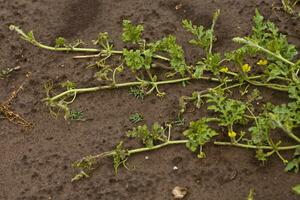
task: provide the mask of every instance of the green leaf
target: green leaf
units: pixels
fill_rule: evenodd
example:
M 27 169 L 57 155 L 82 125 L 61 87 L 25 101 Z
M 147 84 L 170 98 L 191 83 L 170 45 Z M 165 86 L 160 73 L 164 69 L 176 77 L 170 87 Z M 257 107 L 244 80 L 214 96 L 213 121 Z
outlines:
M 295 151 L 293 160 L 289 161 L 286 167 L 285 166 L 285 171 L 288 172 L 293 172 L 298 173 L 300 168 L 300 148 L 297 148 Z
M 193 76 L 197 78 L 200 78 L 202 74 L 200 73 L 204 71 L 209 71 L 217 75 L 220 73 L 220 69 L 221 55 L 218 53 L 210 53 L 212 54 L 208 54 L 207 57 L 202 59 L 202 61 L 197 62 L 197 64 L 195 68 L 195 72 L 194 72 Z
M 87 156 L 73 163 L 72 166 L 74 168 L 78 168 L 82 170 L 91 170 L 95 167 L 94 166 L 97 162 L 95 158 L 96 157 L 91 156 Z
M 12 68 L 0 69 L 0 79 L 3 79 L 9 77 L 12 72 L 13 74 L 13 72 L 18 70 L 21 68 L 19 66 Z
M 267 81 L 269 81 L 277 78 L 278 76 L 287 77 L 289 73 L 290 66 L 289 66 L 284 63 L 280 61 L 276 61 L 274 62 L 269 64 L 266 68 L 265 73 L 266 73 L 268 77 Z
M 190 150 L 194 152 L 201 146 L 202 146 L 208 142 L 209 142 L 211 138 L 218 135 L 218 133 L 214 130 L 210 128 L 207 124 L 210 120 L 207 118 L 203 118 L 193 122 L 191 122 L 189 128 L 183 133 L 188 140 L 188 142 L 186 145 Z
M 125 59 L 126 64 L 129 68 L 133 70 L 137 70 L 141 69 L 144 65 L 145 61 L 144 57 L 142 56 L 142 52 L 139 50 L 130 50 L 124 49 L 123 51 L 123 55 Z
M 292 172 L 298 173 L 299 171 L 300 161 L 300 157 L 296 158 L 295 158 L 291 161 L 289 161 L 285 168 L 286 173 L 287 171 Z
M 207 102 L 211 104 L 207 109 L 219 113 L 219 118 L 218 116 L 220 126 L 231 126 L 235 123 L 237 122 L 241 123 L 245 121 L 244 115 L 246 110 L 247 106 L 244 102 L 232 99 L 230 99 L 224 96 L 224 94 L 222 90 L 211 90 L 207 95 Z
M 201 63 L 198 62 L 196 66 L 195 65 L 195 70 L 193 74 L 193 77 L 197 79 L 200 79 L 202 77 L 203 73 L 206 69 L 206 66 Z
M 143 68 L 146 69 L 150 69 L 152 62 L 153 53 L 155 49 L 148 49 L 143 51 L 139 50 L 131 50 L 123 49 L 123 54 L 125 61 L 126 65 L 133 70 L 138 70 Z
M 263 151 L 262 149 L 258 149 L 257 151 L 256 149 L 256 156 L 255 156 L 258 160 L 263 162 L 267 160 L 268 154 Z
M 120 142 L 116 147 L 116 149 L 112 152 L 116 153 L 113 155 L 113 164 L 116 175 L 118 171 L 118 169 L 122 164 L 125 168 L 126 166 L 126 162 L 129 156 L 128 150 L 123 149 L 123 142 Z
M 84 117 L 84 113 L 81 111 L 72 110 L 71 112 L 70 110 L 69 118 L 70 120 L 77 121 L 85 121 Z
M 129 93 L 135 97 L 135 98 L 143 100 L 145 95 L 145 92 L 141 87 L 135 86 L 131 87 L 130 88 Z
M 275 24 L 269 21 L 265 21 L 263 16 L 256 9 L 256 13 L 253 19 L 254 24 L 252 30 L 252 34 L 245 38 L 245 39 L 254 43 L 288 60 L 292 60 L 297 54 L 296 46 L 289 44 L 286 35 L 280 33 L 278 28 L 275 25 Z M 258 53 L 260 49 L 253 47 L 251 47 L 246 44 L 242 47 L 230 53 L 226 54 L 226 57 L 237 62 L 241 66 L 243 63 L 244 57 L 248 55 L 252 56 Z M 276 65 L 273 64 L 273 67 L 269 67 L 269 74 L 273 75 L 278 74 L 282 74 L 283 72 L 287 73 L 290 71 L 285 69 L 288 66 L 284 66 L 280 63 L 275 63 Z M 269 55 L 266 55 L 269 62 L 275 62 L 279 59 Z M 272 72 L 272 70 L 275 66 L 275 68 Z
M 135 114 L 130 115 L 129 119 L 132 124 L 135 124 L 143 120 L 143 116 L 138 113 L 133 113 Z
M 249 192 L 247 199 L 248 200 L 254 200 L 254 191 L 252 188 Z
M 290 98 L 295 99 L 299 106 L 300 104 L 300 80 L 298 79 L 294 82 L 290 83 L 289 87 L 288 85 L 288 90 L 289 96 Z
M 272 119 L 273 123 L 272 122 L 273 128 L 280 128 L 288 131 L 292 131 L 292 129 L 298 127 L 300 124 L 300 109 L 299 104 L 295 103 L 297 102 L 291 102 L 293 103 L 278 105 L 280 106 L 275 106 L 269 114 L 271 119 Z
M 292 188 L 293 192 L 295 192 L 295 194 L 300 195 L 300 184 L 297 185 Z
M 183 76 L 185 74 L 187 67 L 185 60 L 185 57 L 184 52 L 181 46 L 176 43 L 176 39 L 175 37 L 170 35 L 170 36 L 164 38 L 154 43 L 149 44 L 149 45 L 153 50 L 158 51 L 166 52 L 168 53 L 170 57 L 170 61 L 169 61 L 171 66 L 175 71 L 179 73 Z
M 256 120 L 255 125 L 249 128 L 249 130 L 251 134 L 251 142 L 256 145 L 261 145 L 268 144 L 268 140 L 270 128 L 270 120 L 266 115 L 262 114 Z
M 108 43 L 109 37 L 109 36 L 107 32 L 100 32 L 98 35 L 98 36 L 97 40 L 94 40 L 93 43 L 95 45 L 101 45 L 106 43 L 107 41 Z
M 67 88 L 67 90 L 75 89 L 76 88 L 76 84 L 75 83 L 68 80 L 60 84 L 62 86 L 60 87 Z
M 152 59 L 154 51 L 153 49 L 147 49 L 146 51 L 145 49 L 143 53 L 144 57 L 144 64 L 143 64 L 145 68 L 146 69 L 150 69 L 152 63 Z
M 255 101 L 257 101 L 263 99 L 262 95 L 261 97 L 261 93 L 258 89 L 254 88 L 256 89 L 253 89 L 251 93 L 248 95 L 247 96 L 247 103 L 251 103 Z
M 97 39 L 92 41 L 94 45 L 97 45 L 106 50 L 109 51 L 114 47 L 112 46 L 114 45 L 110 44 L 110 40 L 109 35 L 107 32 L 101 32 L 98 34 L 98 38 Z
M 256 50 L 247 46 L 244 46 L 240 48 L 227 53 L 225 53 L 225 57 L 230 61 L 234 61 L 235 62 L 239 65 L 241 66 L 243 65 L 245 56 L 247 55 L 251 56 L 257 52 Z
M 144 29 L 142 25 L 136 25 L 136 26 L 131 23 L 131 21 L 127 20 L 123 20 L 123 31 L 122 38 L 123 42 L 130 42 L 134 44 L 135 44 L 141 41 L 141 36 Z
M 66 43 L 66 42 L 65 38 L 61 37 L 57 37 L 59 38 L 56 38 L 55 44 L 55 48 L 64 47 L 65 47 Z
M 35 37 L 34 36 L 33 31 L 31 31 L 27 33 L 27 37 L 29 37 L 25 40 L 29 40 L 27 41 L 31 42 L 35 41 Z
M 143 143 L 147 147 L 153 147 L 156 142 L 165 142 L 167 141 L 167 137 L 166 137 L 164 128 L 157 123 L 154 123 L 151 129 L 149 129 L 147 125 L 138 126 L 127 132 L 127 134 L 126 134 L 128 137 L 141 139 Z
M 253 40 L 258 42 L 258 44 L 262 46 L 275 53 L 279 54 L 285 58 L 289 60 L 293 59 L 297 54 L 297 51 L 295 46 L 288 43 L 288 41 L 286 35 L 280 33 L 278 28 L 275 25 L 275 24 L 269 21 L 264 21 L 264 17 L 260 14 L 258 10 L 256 10 L 256 14 L 254 17 L 254 21 L 253 34 L 254 35 L 250 36 Z M 274 58 L 269 56 L 268 60 L 274 60 Z
M 189 20 L 183 20 L 182 22 L 184 29 L 189 32 L 196 36 L 196 39 L 189 40 L 190 44 L 194 45 L 199 46 L 207 51 L 208 51 L 211 41 L 211 37 L 213 37 L 213 42 L 214 41 L 216 40 L 215 36 L 213 36 L 213 33 L 211 29 L 207 29 L 207 31 L 203 26 L 199 26 L 193 25 L 193 23 Z

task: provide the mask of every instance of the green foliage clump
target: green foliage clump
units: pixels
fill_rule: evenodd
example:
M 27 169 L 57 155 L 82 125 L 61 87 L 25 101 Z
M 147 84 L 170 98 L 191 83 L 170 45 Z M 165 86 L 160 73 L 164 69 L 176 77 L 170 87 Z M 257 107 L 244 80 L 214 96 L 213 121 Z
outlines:
M 84 117 L 84 113 L 81 111 L 74 110 L 70 111 L 69 119 L 75 121 L 85 121 Z
M 123 54 L 127 66 L 134 71 L 139 70 L 143 68 L 146 69 L 150 69 L 150 68 L 152 61 L 152 54 L 149 54 L 149 51 L 146 52 L 146 54 L 140 50 L 129 50 L 125 49 L 123 50 Z
M 141 139 L 143 143 L 144 145 L 145 143 L 146 147 L 153 147 L 156 142 L 163 142 L 167 141 L 167 138 L 165 134 L 165 129 L 157 123 L 154 123 L 151 128 L 150 130 L 147 125 L 144 125 L 133 128 L 133 130 L 128 131 L 127 134 L 128 137 Z
M 177 44 L 176 39 L 174 36 L 170 35 L 169 36 L 162 39 L 150 45 L 151 48 L 157 50 L 155 51 L 167 52 L 170 57 L 170 65 L 172 68 L 174 70 L 182 75 L 184 75 L 186 71 L 187 67 L 187 65 L 185 61 L 185 57 L 184 52 L 181 46 Z
M 118 171 L 118 167 L 119 169 L 120 165 L 123 165 L 126 169 L 126 162 L 129 156 L 128 150 L 123 149 L 123 142 L 120 142 L 116 147 L 115 151 L 114 149 L 113 152 L 113 164 L 116 175 Z
M 75 89 L 76 87 L 76 83 L 75 83 L 71 81 L 67 80 L 68 81 L 63 82 L 59 85 L 62 85 L 60 86 L 67 89 L 68 90 Z
M 145 28 L 141 25 L 133 25 L 131 21 L 127 20 L 123 20 L 123 31 L 122 38 L 123 42 L 130 42 L 134 44 L 139 43 L 141 40 L 142 33 L 144 29 Z
M 258 116 L 255 122 L 255 125 L 249 128 L 249 131 L 251 135 L 251 144 L 259 145 L 263 145 L 268 144 L 269 133 L 271 128 L 270 129 L 270 125 L 271 121 L 270 120 L 266 114 L 261 114 L 263 115 Z
M 208 106 L 208 110 L 211 110 L 219 114 L 218 118 L 220 127 L 221 126 L 226 126 L 232 129 L 233 124 L 239 122 L 237 123 L 241 123 L 245 121 L 245 119 L 244 115 L 247 108 L 247 106 L 244 102 L 232 99 L 225 97 L 222 90 L 211 90 L 211 91 L 207 96 L 207 103 L 208 103 L 212 104 Z
M 182 22 L 184 29 L 196 36 L 196 39 L 193 39 L 189 41 L 190 44 L 198 46 L 208 51 L 209 48 L 211 44 L 211 38 L 213 38 L 213 42 L 214 40 L 215 42 L 216 38 L 213 34 L 213 32 L 211 29 L 207 29 L 207 30 L 202 26 L 197 26 L 193 24 L 190 20 L 183 20 Z
M 133 113 L 135 114 L 130 115 L 129 119 L 132 124 L 135 124 L 143 120 L 143 116 L 142 115 L 138 113 Z
M 193 78 L 194 77 L 197 79 L 201 78 L 203 74 L 204 71 L 208 71 L 213 73 L 214 75 L 218 75 L 220 74 L 220 70 L 221 54 L 219 53 L 210 53 L 212 54 L 208 54 L 206 58 L 203 58 L 200 62 L 199 60 L 195 66 L 195 70 L 193 74 Z
M 269 113 L 271 120 L 272 118 L 273 124 L 273 128 L 280 128 L 287 132 L 291 132 L 292 130 L 300 125 L 300 109 L 299 104 L 295 103 L 296 102 L 292 102 L 288 104 L 284 104 L 277 106 L 274 107 L 271 113 Z
M 300 148 L 297 148 L 295 151 L 293 158 L 286 166 L 285 169 L 286 172 L 293 172 L 298 173 L 300 169 Z
M 200 152 L 197 156 L 201 158 L 205 156 L 205 155 L 202 151 L 202 146 L 211 140 L 211 138 L 218 135 L 218 133 L 214 130 L 208 126 L 208 124 L 207 123 L 211 120 L 208 118 L 202 118 L 198 120 L 191 122 L 189 128 L 183 133 L 186 138 L 187 136 L 188 141 L 186 144 L 187 148 L 194 152 L 198 150 L 200 146 Z
M 129 94 L 133 95 L 136 99 L 140 99 L 143 100 L 145 96 L 145 91 L 140 87 L 136 86 L 134 87 L 130 87 L 129 92 Z

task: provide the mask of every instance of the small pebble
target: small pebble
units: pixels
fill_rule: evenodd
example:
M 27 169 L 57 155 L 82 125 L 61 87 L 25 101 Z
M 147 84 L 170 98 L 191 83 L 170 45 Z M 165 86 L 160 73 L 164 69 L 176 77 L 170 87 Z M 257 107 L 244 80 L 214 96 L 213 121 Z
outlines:
M 173 170 L 178 170 L 178 168 L 179 167 L 175 166 L 174 165 Z
M 183 199 L 187 194 L 187 188 L 178 186 L 176 186 L 172 191 L 172 193 L 175 199 Z

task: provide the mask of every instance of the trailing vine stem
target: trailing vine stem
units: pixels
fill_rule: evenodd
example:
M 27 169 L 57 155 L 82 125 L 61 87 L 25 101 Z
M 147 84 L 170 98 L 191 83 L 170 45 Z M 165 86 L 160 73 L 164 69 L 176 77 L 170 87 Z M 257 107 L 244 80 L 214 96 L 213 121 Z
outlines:
M 80 52 L 95 53 L 99 53 L 95 55 L 82 56 L 76 57 L 74 58 L 80 58 L 99 57 L 100 55 L 115 54 L 123 54 L 123 51 L 118 50 L 104 49 L 91 48 L 67 47 L 54 47 L 43 44 L 35 39 L 36 38 L 30 38 L 23 30 L 18 27 L 14 25 L 10 25 L 9 29 L 13 31 L 15 31 L 26 41 L 27 41 L 35 46 L 52 51 L 71 52 Z M 166 57 L 159 55 L 153 55 L 153 59 L 154 58 L 160 59 L 166 61 L 170 61 L 170 59 Z
M 160 81 L 155 82 L 149 81 L 138 81 L 123 83 L 117 83 L 109 85 L 92 87 L 90 88 L 86 88 L 70 89 L 53 97 L 49 98 L 49 97 L 44 99 L 46 100 L 49 101 L 55 101 L 62 98 L 67 95 L 75 93 L 79 94 L 80 93 L 93 92 L 101 90 L 118 88 L 134 86 L 145 85 L 156 85 L 156 86 L 160 85 L 176 83 L 187 81 L 191 80 L 190 76 L 185 78 L 176 79 L 172 80 Z
M 168 146 L 172 145 L 185 144 L 189 141 L 187 140 L 169 140 L 165 142 L 157 145 L 155 145 L 151 147 L 145 147 L 133 149 L 127 151 L 127 152 L 129 156 L 135 154 L 144 152 L 148 151 L 155 150 Z M 96 159 L 98 158 L 109 157 L 117 154 L 116 153 L 115 151 L 109 151 L 111 152 L 107 152 L 99 154 L 92 156 L 92 157 Z
M 286 164 L 287 161 L 280 155 L 279 151 L 287 151 L 296 149 L 300 148 L 300 145 L 283 146 L 279 146 L 280 142 L 276 145 L 255 145 L 239 143 L 237 140 L 231 140 L 231 142 L 216 141 L 212 144 L 219 146 L 231 146 L 241 148 L 261 150 L 270 150 L 266 155 L 270 156 L 275 152 L 281 160 Z M 120 156 L 120 150 L 117 149 L 110 151 L 94 155 L 88 156 L 76 162 L 77 164 L 73 165 L 81 169 L 79 174 L 75 175 L 72 181 L 77 181 L 85 177 L 90 177 L 85 171 L 86 170 L 90 171 L 96 168 L 92 167 L 93 163 L 97 163 L 96 159 L 97 160 L 109 157 L 114 157 Z M 122 154 L 123 154 L 127 157 L 122 157 L 123 160 L 117 161 L 122 164 L 127 168 L 125 164 L 129 157 L 135 154 L 161 149 L 161 148 L 173 145 L 185 145 L 188 147 L 189 140 L 171 140 L 171 124 L 168 128 L 168 134 L 167 139 L 165 142 L 151 146 L 142 147 L 128 150 L 124 149 Z M 203 145 L 200 145 L 200 155 L 204 155 L 202 151 Z M 89 163 L 87 168 L 83 167 L 86 166 L 79 163 L 85 163 L 85 161 Z M 115 159 L 114 163 L 115 164 Z
M 78 94 L 82 93 L 100 91 L 98 90 L 112 89 L 126 87 L 143 85 L 144 86 L 153 85 L 151 86 L 156 87 L 160 85 L 172 84 L 184 82 L 194 80 L 194 78 L 190 77 L 186 77 L 182 78 L 168 80 L 160 81 L 150 81 L 139 79 L 137 81 L 122 83 L 116 83 L 109 85 L 92 87 L 88 88 L 76 88 L 67 90 L 55 96 L 46 98 L 43 100 L 51 101 L 55 101 L 60 99 L 70 94 L 74 94 L 74 93 Z M 217 82 L 220 82 L 220 80 L 216 78 L 206 77 L 204 76 L 199 79 Z M 227 82 L 225 83 L 229 83 L 233 81 L 234 80 L 229 79 L 225 81 Z
M 247 144 L 237 143 L 227 142 L 215 141 L 214 143 L 215 145 L 228 146 L 233 146 L 242 148 L 253 149 L 272 150 L 274 150 L 274 147 L 270 146 L 259 146 Z M 300 148 L 300 145 L 291 145 L 293 146 L 288 146 L 276 147 L 276 150 L 283 151 L 291 150 L 295 149 Z
M 112 89 L 125 87 L 136 86 L 145 85 L 143 86 L 152 85 L 154 89 L 155 88 L 160 85 L 172 84 L 195 80 L 204 80 L 216 82 L 222 82 L 220 79 L 207 76 L 203 76 L 199 78 L 187 77 L 175 79 L 160 81 L 151 81 L 143 80 L 139 79 L 139 81 L 128 82 L 124 83 L 114 83 L 110 85 L 92 87 L 88 88 L 80 88 L 70 89 L 55 96 L 46 98 L 43 100 L 54 101 L 63 98 L 63 97 L 73 93 L 80 94 L 80 93 L 93 92 L 100 91 L 98 90 Z M 245 80 L 249 83 L 253 85 L 260 86 L 268 87 L 269 88 L 280 91 L 287 91 L 288 89 L 286 86 L 277 84 L 265 84 L 260 82 L 254 81 L 252 81 L 261 77 L 259 76 L 252 76 L 254 77 L 249 77 Z M 238 81 L 239 80 L 229 79 L 224 81 L 227 83 L 234 82 Z
M 169 140 L 165 142 L 151 147 L 145 147 L 128 150 L 127 149 L 127 153 L 129 156 L 135 154 L 159 149 L 167 146 L 174 145 L 184 144 L 188 143 L 188 140 Z M 221 146 L 232 146 L 249 149 L 255 149 L 270 150 L 274 150 L 274 147 L 270 146 L 261 146 L 246 144 L 230 142 L 215 141 L 213 144 Z M 106 152 L 91 156 L 92 158 L 97 159 L 106 157 L 110 157 L 116 155 L 116 153 L 113 149 L 113 151 Z M 296 149 L 300 147 L 300 145 L 292 145 L 290 146 L 286 146 L 276 147 L 276 150 L 281 151 L 286 151 Z

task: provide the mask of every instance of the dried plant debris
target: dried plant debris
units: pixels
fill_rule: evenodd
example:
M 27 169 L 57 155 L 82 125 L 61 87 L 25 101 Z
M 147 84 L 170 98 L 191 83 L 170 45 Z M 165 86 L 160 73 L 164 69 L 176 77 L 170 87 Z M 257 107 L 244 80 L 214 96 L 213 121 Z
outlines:
M 8 99 L 3 102 L 0 102 L 0 117 L 1 115 L 3 119 L 6 119 L 12 123 L 26 128 L 31 128 L 33 123 L 29 122 L 20 115 L 19 114 L 14 112 L 11 108 L 12 101 L 16 98 L 17 98 L 18 94 L 22 91 L 26 81 L 25 81 L 15 90 L 14 90 L 8 98 Z M 30 77 L 30 73 L 29 72 L 26 76 L 26 80 Z
M 11 76 L 9 75 L 15 71 L 19 70 L 20 68 L 20 66 L 18 66 L 16 67 L 10 68 L 0 69 L 0 79 L 4 79 L 8 77 L 9 76 Z

